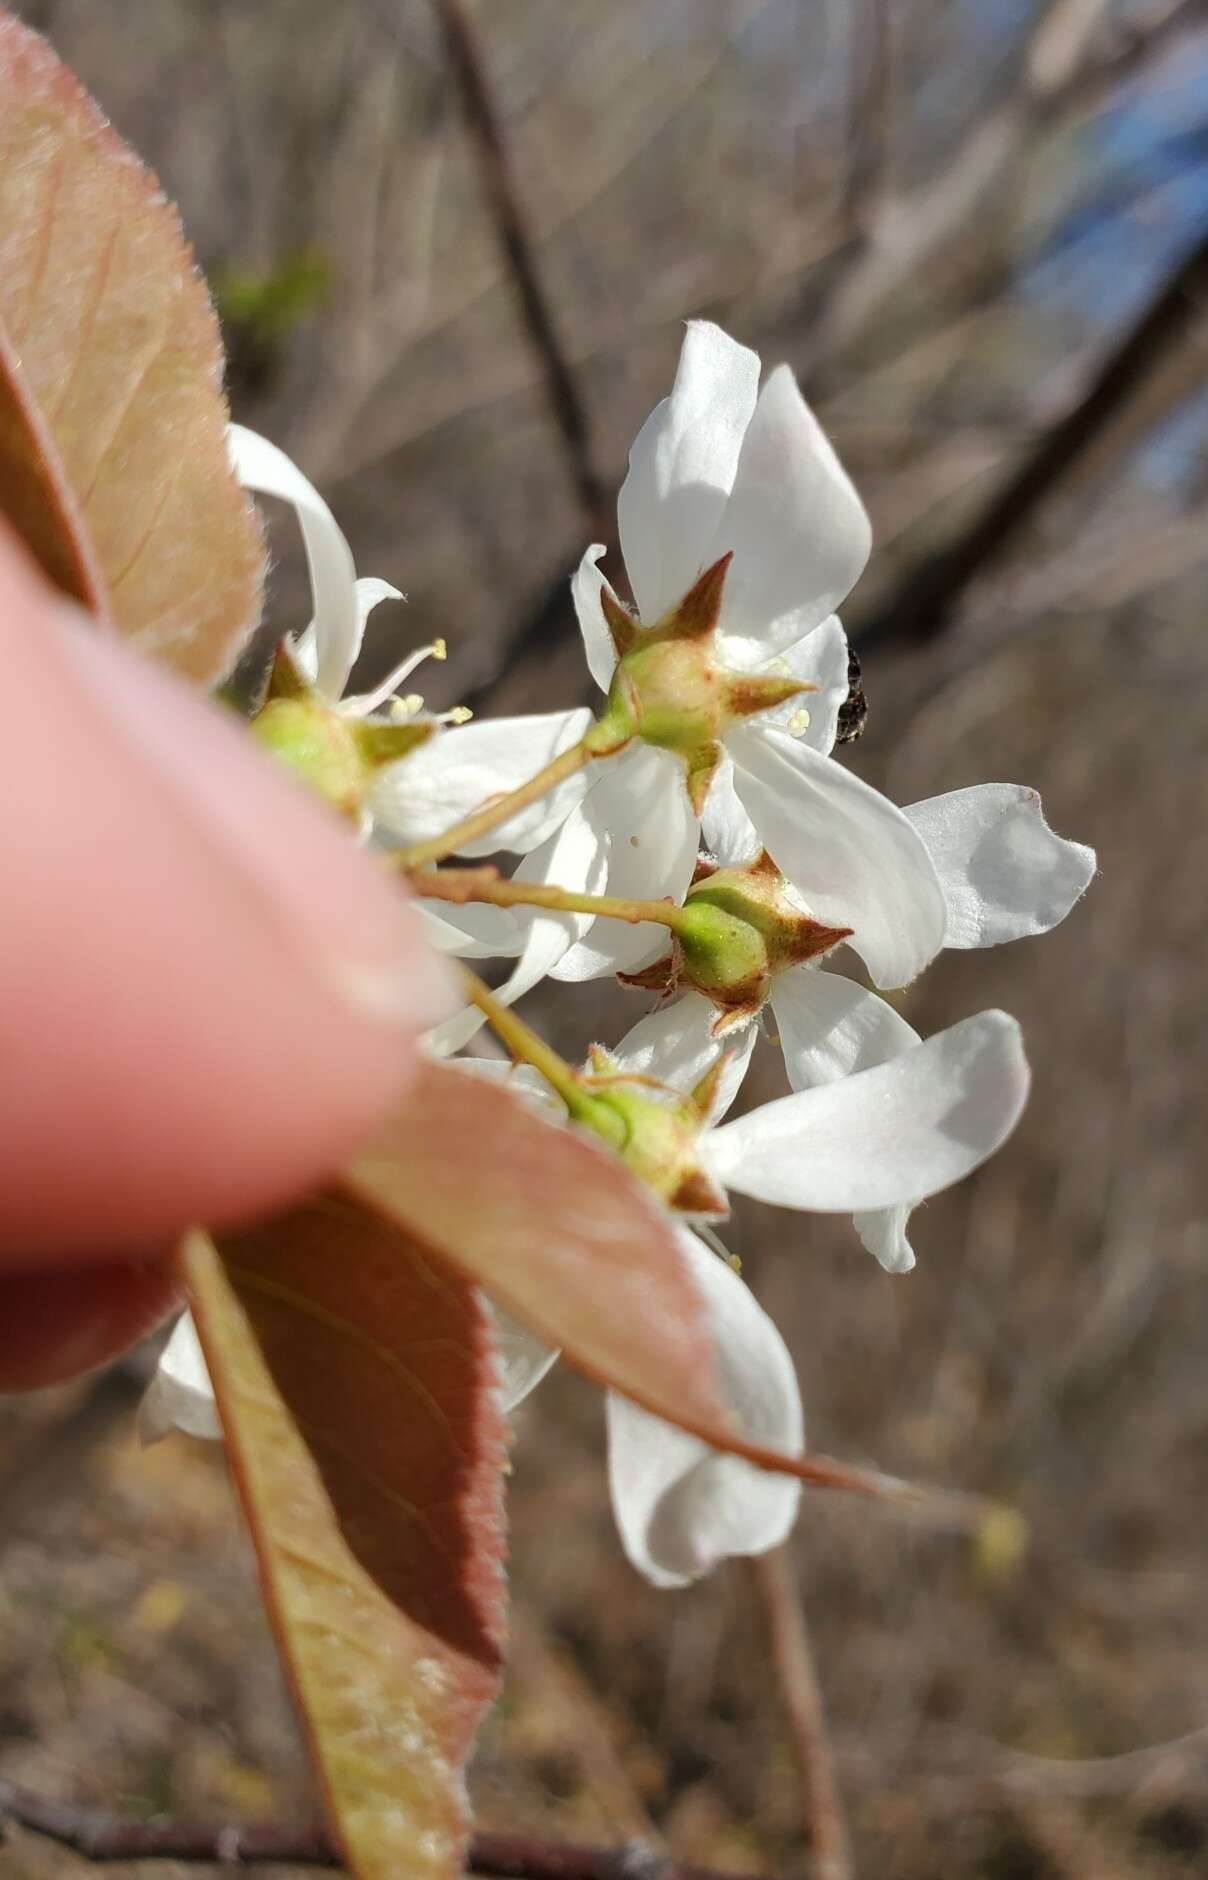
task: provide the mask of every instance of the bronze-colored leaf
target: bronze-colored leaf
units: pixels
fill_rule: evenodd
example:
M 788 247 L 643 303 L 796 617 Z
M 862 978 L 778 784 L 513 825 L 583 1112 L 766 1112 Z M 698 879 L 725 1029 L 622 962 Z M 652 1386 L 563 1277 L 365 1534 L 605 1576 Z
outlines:
M 597 1380 L 614 1386 L 662 1415 L 667 1400 L 677 1405 L 678 1419 L 717 1430 L 726 1420 L 714 1379 L 712 1349 L 697 1294 L 680 1254 L 669 1217 L 611 1152 L 586 1135 L 546 1120 L 515 1092 L 452 1065 L 422 1064 L 408 1099 L 374 1141 L 356 1156 L 340 1178 L 343 1190 L 408 1231 L 481 1285 Z
M 669 1216 L 615 1156 L 594 1138 L 544 1119 L 517 1093 L 452 1065 L 422 1065 L 408 1098 L 378 1135 L 341 1173 L 340 1190 L 485 1288 L 585 1374 L 718 1449 L 813 1485 L 904 1501 L 932 1498 L 928 1490 L 817 1454 L 784 1455 L 747 1438 L 732 1419 L 717 1387 L 712 1343 Z
M 221 345 L 209 298 L 170 202 L 44 40 L 6 12 L 0 12 L 0 322 L 9 344 L 0 350 L 0 510 L 19 526 L 52 579 L 107 618 L 144 651 L 206 683 L 228 671 L 258 616 L 264 556 L 255 513 L 227 467 Z
M 87 535 L 49 433 L 25 387 L 20 368 L 3 326 L 0 322 L 0 511 L 34 556 L 52 583 L 94 615 L 102 615 L 106 608 L 104 585 Z
M 476 1291 L 452 1271 L 433 1265 L 416 1244 L 348 1203 L 325 1200 L 298 1207 L 262 1228 L 223 1239 L 220 1257 L 205 1236 L 192 1235 L 183 1252 L 186 1282 L 221 1414 L 231 1463 L 256 1549 L 268 1611 L 310 1737 L 334 1824 L 353 1871 L 365 1880 L 450 1880 L 461 1873 L 466 1831 L 463 1767 L 481 1717 L 496 1691 L 504 1625 L 502 1475 L 505 1452 L 488 1313 Z

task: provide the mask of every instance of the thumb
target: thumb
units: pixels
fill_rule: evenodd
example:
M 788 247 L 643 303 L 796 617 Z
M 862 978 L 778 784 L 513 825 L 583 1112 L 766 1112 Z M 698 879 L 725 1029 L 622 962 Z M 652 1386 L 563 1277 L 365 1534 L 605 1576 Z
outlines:
M 0 1072 L 9 1101 L 0 1143 L 0 1271 L 99 1260 L 168 1243 L 190 1222 L 222 1224 L 276 1204 L 331 1171 L 406 1087 L 416 1037 L 449 1003 L 441 967 L 423 944 L 402 893 L 334 818 L 264 757 L 222 710 L 67 611 L 10 541 L 0 539 L 0 846 L 4 859 L 0 960 Z

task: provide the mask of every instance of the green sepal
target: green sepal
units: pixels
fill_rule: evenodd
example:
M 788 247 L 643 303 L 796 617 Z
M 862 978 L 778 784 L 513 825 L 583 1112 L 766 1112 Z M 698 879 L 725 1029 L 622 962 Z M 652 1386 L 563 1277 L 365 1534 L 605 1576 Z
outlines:
M 353 721 L 353 738 L 365 767 L 371 772 L 404 757 L 431 738 L 437 727 L 434 719 L 415 718 L 399 722 Z
M 314 694 L 307 696 L 272 696 L 250 724 L 252 736 L 275 755 L 307 785 L 342 814 L 353 817 L 359 814 L 367 773 L 356 743 L 354 722 L 341 717 Z
M 591 1072 L 579 1078 L 584 1100 L 581 1110 L 571 1109 L 575 1119 L 601 1136 L 619 1154 L 633 1174 L 675 1211 L 717 1216 L 727 1213 L 726 1196 L 701 1164 L 696 1143 L 704 1120 L 693 1099 L 655 1081 L 620 1071 L 598 1046 L 590 1052 Z

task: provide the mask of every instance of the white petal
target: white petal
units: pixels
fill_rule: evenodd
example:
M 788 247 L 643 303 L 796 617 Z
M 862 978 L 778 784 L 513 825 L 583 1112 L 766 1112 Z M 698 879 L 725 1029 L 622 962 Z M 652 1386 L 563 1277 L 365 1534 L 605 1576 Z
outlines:
M 486 1299 L 495 1320 L 495 1340 L 503 1410 L 506 1415 L 517 1407 L 538 1385 L 557 1361 L 560 1353 L 543 1342 L 511 1316 L 504 1308 Z
M 705 557 L 734 481 L 744 435 L 757 403 L 759 357 L 708 322 L 691 322 L 688 326 L 671 395 L 654 409 L 631 448 L 627 475 L 617 502 L 620 537 L 627 573 L 643 621 L 649 626 L 682 597 L 707 564 Z
M 930 851 L 945 894 L 948 910 L 945 945 L 956 948 L 984 947 L 1049 931 L 1066 917 L 1095 874 L 1096 860 L 1094 850 L 1056 835 L 1045 822 L 1039 794 L 1023 786 L 991 783 L 945 794 L 907 807 L 905 813 Z
M 364 717 L 377 710 L 394 694 L 401 682 L 429 654 L 426 648 L 418 653 L 410 653 L 367 693 L 344 697 L 343 712 L 352 717 Z M 364 577 L 357 580 L 357 599 L 363 639 L 369 616 L 376 607 L 386 600 L 406 601 L 405 595 L 390 584 L 375 577 Z
M 740 865 L 754 859 L 761 848 L 760 840 L 735 791 L 733 763 L 728 754 L 724 754 L 712 780 L 702 814 L 702 839 L 709 854 L 720 863 Z
M 198 1438 L 218 1440 L 222 1433 L 203 1353 L 190 1315 L 186 1312 L 178 1321 L 160 1357 L 156 1374 L 143 1398 L 138 1415 L 138 1432 L 144 1444 L 154 1443 L 175 1429 Z
M 421 1046 L 430 1056 L 440 1059 L 451 1057 L 462 1050 L 482 1030 L 485 1019 L 475 1006 L 467 1006 L 455 1012 L 419 1037 Z
M 583 804 L 583 814 L 606 854 L 605 893 L 628 898 L 681 900 L 690 883 L 698 851 L 699 825 L 688 801 L 682 762 L 665 751 L 638 744 L 606 762 L 604 773 Z M 636 969 L 658 957 L 668 944 L 668 930 L 654 923 L 601 918 L 594 921 L 586 937 L 570 949 L 549 975 L 557 980 L 578 981 Z
M 597 565 L 606 552 L 603 545 L 596 544 L 586 550 L 572 581 L 572 595 L 583 640 L 587 664 L 595 682 L 605 694 L 609 689 L 617 660 L 617 654 L 600 603 L 600 593 L 605 588 L 612 588 Z
M 770 661 L 762 661 L 754 670 L 790 675 L 813 685 L 816 690 L 762 714 L 757 722 L 762 726 L 773 725 L 825 756 L 833 749 L 839 712 L 849 693 L 847 637 L 837 616 L 832 616 L 817 629 Z M 732 758 L 724 754 L 712 781 L 702 815 L 702 839 L 709 854 L 722 864 L 741 864 L 752 860 L 763 845 L 735 791 Z M 750 649 L 734 642 L 718 650 L 721 662 L 743 670 L 742 657 Z M 794 723 L 802 713 L 808 720 L 804 728 Z
M 314 617 L 314 679 L 319 691 L 334 703 L 340 699 L 360 649 L 364 620 L 358 604 L 354 561 L 351 551 L 326 502 L 285 453 L 259 435 L 239 425 L 228 426 L 229 455 L 236 475 L 247 488 L 288 501 L 297 513 L 310 574 Z
M 702 1138 L 702 1159 L 724 1185 L 780 1205 L 821 1212 L 843 1212 L 891 1207 L 930 1195 L 963 1178 L 997 1148 L 1015 1126 L 1027 1095 L 1028 1075 L 1018 1024 L 1004 1013 L 989 1011 L 968 1019 L 878 1066 L 766 1105 Z
M 780 365 L 766 381 L 744 440 L 731 495 L 702 561 L 706 566 L 731 549 L 735 556 L 725 584 L 719 625 L 727 636 L 748 640 L 767 656 L 783 649 L 823 623 L 850 591 L 867 562 L 872 535 L 865 509 L 822 429 L 801 396 L 790 368 Z
M 906 1273 L 915 1267 L 915 1254 L 905 1232 L 913 1204 L 905 1203 L 888 1209 L 855 1212 L 853 1219 L 855 1229 L 865 1247 L 874 1255 L 885 1270 L 892 1273 Z
M 572 893 L 598 893 L 606 871 L 606 854 L 579 806 L 571 813 L 562 829 L 524 860 L 512 876 L 513 882 L 552 883 Z M 543 979 L 591 924 L 593 916 L 517 908 L 511 912 L 522 939 L 516 967 L 494 995 L 506 1006 L 521 998 Z M 486 1022 L 485 1015 L 472 1006 L 444 1021 L 429 1036 L 432 1048 L 441 1056 L 462 1049 Z
M 774 725 L 785 730 L 794 725 L 792 735 L 826 756 L 835 743 L 839 712 L 849 693 L 847 636 L 837 615 L 832 615 L 820 625 L 770 659 L 752 642 L 720 636 L 717 651 L 718 663 L 733 670 L 796 678 L 814 689 L 759 714 L 754 722 L 763 727 Z
M 624 1548 L 632 1564 L 658 1587 L 681 1586 L 706 1573 L 728 1556 L 760 1554 L 782 1543 L 794 1525 L 801 1489 L 793 1479 L 763 1472 L 734 1457 L 722 1455 L 610 1392 L 607 1401 L 610 1483 L 614 1512 Z M 723 1388 L 745 1434 L 786 1454 L 800 1454 L 804 1443 L 802 1407 L 792 1361 L 777 1329 L 734 1271 L 682 1228 L 678 1234 L 715 1338 Z
M 429 942 L 440 951 L 462 958 L 508 957 L 519 953 L 524 943 L 524 930 L 509 910 L 483 904 L 456 905 L 440 901 L 422 900 L 414 903 Z
M 724 1052 L 724 1064 L 709 1121 L 719 1121 L 733 1103 L 750 1060 L 758 1028 L 753 1024 L 719 1042 L 710 1031 L 717 1012 L 711 1001 L 698 992 L 687 992 L 642 1019 L 609 1054 L 626 1073 L 652 1078 L 688 1095 Z
M 805 1090 L 882 1064 L 919 1044 L 919 1035 L 886 1001 L 852 981 L 836 974 L 802 965 L 775 976 L 770 997 L 792 1089 Z
M 734 761 L 734 785 L 741 802 L 778 867 L 804 897 L 814 917 L 825 924 L 854 928 L 850 944 L 861 955 L 877 985 L 903 986 L 928 964 L 942 948 L 947 915 L 943 893 L 928 851 L 914 827 L 890 801 L 838 764 L 778 729 L 753 727 L 733 731 L 726 740 Z
M 828 1083 L 887 1061 L 920 1043 L 919 1035 L 884 999 L 839 975 L 800 966 L 778 976 L 773 982 L 771 1000 L 791 1086 L 797 1091 Z M 904 1203 L 888 1209 L 860 1211 L 853 1218 L 859 1238 L 889 1272 L 906 1272 L 916 1264 L 906 1232 L 912 1204 Z
M 525 717 L 487 719 L 448 729 L 376 775 L 369 804 L 376 825 L 401 843 L 414 843 L 438 837 L 484 803 L 525 783 L 554 758 L 582 738 L 593 716 L 585 707 L 569 711 Z M 581 771 L 458 853 L 474 858 L 507 849 L 525 853 L 538 846 L 558 828 L 589 787 L 588 773 Z
M 759 718 L 760 724 L 777 724 L 786 729 L 804 712 L 809 723 L 792 734 L 820 754 L 829 756 L 835 742 L 840 711 L 850 692 L 847 636 L 837 616 L 832 614 L 817 629 L 789 647 L 763 670 L 786 670 L 793 676 L 814 685 L 815 691 L 788 701 Z
M 573 810 L 560 830 L 520 863 L 513 876 L 513 882 L 557 886 L 569 893 L 594 895 L 602 892 L 607 874 L 607 850 L 581 803 Z M 515 913 L 527 926 L 527 936 L 515 971 L 500 995 L 514 1001 L 537 984 L 593 923 L 590 915 L 518 908 Z
M 565 1122 L 567 1113 L 564 1103 L 536 1069 L 526 1064 L 517 1064 L 501 1058 L 469 1057 L 456 1060 L 449 1068 L 459 1074 L 494 1083 L 504 1083 L 535 1111 L 555 1121 Z

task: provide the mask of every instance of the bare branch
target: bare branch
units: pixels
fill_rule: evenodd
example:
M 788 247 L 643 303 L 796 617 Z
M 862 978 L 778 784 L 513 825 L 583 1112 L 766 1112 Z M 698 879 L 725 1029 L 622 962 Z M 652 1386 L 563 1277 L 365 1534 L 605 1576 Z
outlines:
M 475 23 L 461 0 L 433 0 L 478 156 L 480 174 L 532 348 L 541 365 L 548 403 L 560 434 L 588 529 L 596 539 L 606 530 L 608 513 L 606 481 L 597 465 L 590 418 L 565 351 L 541 275 L 534 239 Z
M 891 70 L 890 9 L 887 0 L 862 0 L 851 9 L 849 24 L 850 65 L 847 175 L 844 188 L 844 207 L 851 230 L 862 229 L 883 177 L 891 114 Z
M 882 330 L 900 336 L 903 297 L 920 281 L 945 280 L 976 296 L 996 276 L 1000 261 L 998 232 L 1005 224 L 1000 212 L 1009 201 L 1039 137 L 1072 110 L 1083 109 L 1187 29 L 1208 17 L 1207 0 L 1155 0 L 1155 12 L 1128 27 L 1113 27 L 1108 0 L 1049 0 L 1031 31 L 1014 88 L 987 111 L 976 112 L 964 141 L 934 177 L 903 194 L 883 189 L 871 215 L 867 200 L 862 220 L 865 239 L 853 252 L 811 335 L 807 358 L 813 371 L 835 377 L 838 362 L 880 347 Z
M 807 1839 L 812 1850 L 814 1880 L 852 1880 L 853 1871 L 823 1703 L 803 1610 L 787 1548 L 782 1547 L 752 1560 L 750 1566 L 759 1600 L 785 1718 L 805 1792 Z
M 1187 370 L 1167 371 L 1169 356 L 1194 336 L 1208 290 L 1208 233 L 1206 229 L 1140 316 L 1114 348 L 1081 398 L 1043 434 L 1029 454 L 1012 470 L 958 539 L 923 561 L 853 633 L 861 649 L 895 640 L 923 643 L 942 632 L 971 581 L 1009 546 L 1040 506 L 1093 451 L 1097 462 L 1110 431 L 1120 449 L 1141 435 L 1137 423 L 1129 418 L 1130 408 L 1160 374 L 1163 397 L 1157 410 L 1147 399 L 1143 406 L 1147 429 L 1208 376 L 1208 349 L 1197 345 L 1189 352 Z
M 75 1852 L 96 1864 L 155 1860 L 242 1865 L 279 1864 L 339 1870 L 343 1862 L 327 1831 L 322 1826 L 266 1825 L 241 1826 L 167 1819 L 127 1820 L 113 1814 L 47 1798 L 6 1782 L 0 1782 L 0 1816 Z M 466 1872 L 502 1880 L 751 1880 L 748 1876 L 676 1863 L 645 1843 L 632 1842 L 612 1850 L 542 1841 L 522 1836 L 484 1833 L 473 1836 Z
M 1185 33 L 1208 24 L 1208 0 L 1161 0 L 1146 13 L 1133 19 L 1116 23 L 1103 56 L 1070 74 L 1055 91 L 1050 102 L 1054 110 L 1088 109 L 1152 58 L 1159 55 Z

